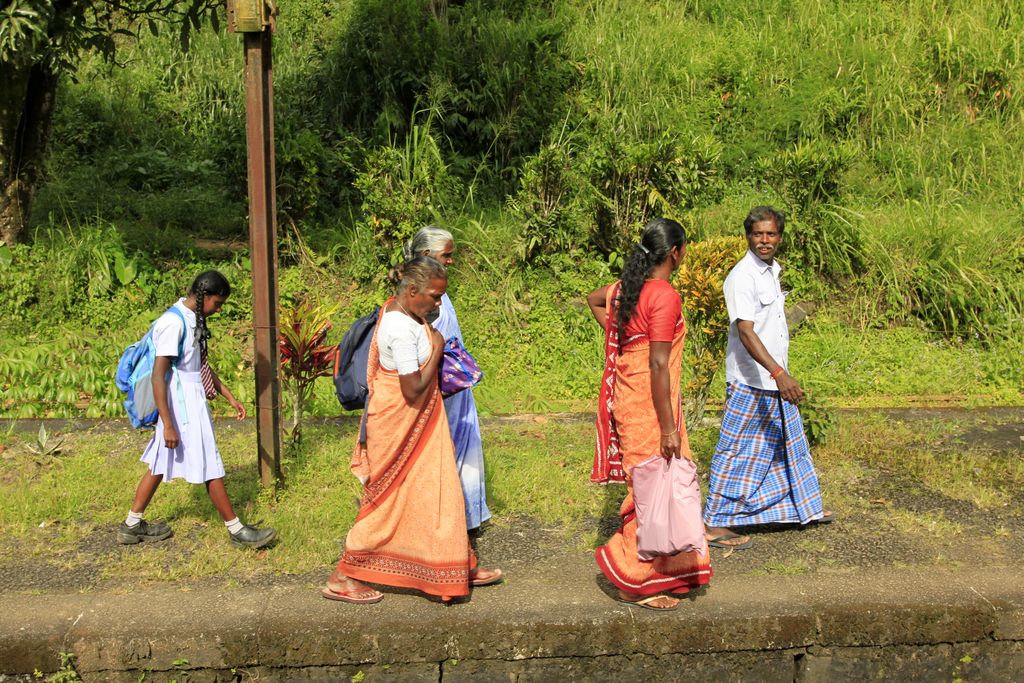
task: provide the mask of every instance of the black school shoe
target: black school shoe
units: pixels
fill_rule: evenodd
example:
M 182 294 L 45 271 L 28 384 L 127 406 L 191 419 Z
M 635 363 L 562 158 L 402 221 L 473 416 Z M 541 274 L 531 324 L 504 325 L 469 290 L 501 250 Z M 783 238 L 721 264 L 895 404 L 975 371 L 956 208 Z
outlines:
M 122 544 L 136 544 L 142 542 L 152 542 L 164 540 L 172 535 L 172 530 L 168 525 L 160 522 L 151 523 L 141 519 L 138 524 L 134 526 L 128 526 L 126 522 L 122 522 L 118 531 L 118 542 Z
M 264 528 L 262 529 L 246 525 L 243 525 L 242 529 L 235 533 L 229 533 L 232 544 L 237 547 L 246 548 L 262 548 L 268 545 L 274 541 L 276 537 L 276 530 L 272 528 Z

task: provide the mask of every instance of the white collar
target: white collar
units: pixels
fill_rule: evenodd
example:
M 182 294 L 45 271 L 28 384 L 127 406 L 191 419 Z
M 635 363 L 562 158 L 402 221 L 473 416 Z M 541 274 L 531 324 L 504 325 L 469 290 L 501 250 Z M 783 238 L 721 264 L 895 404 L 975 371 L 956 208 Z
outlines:
M 770 270 L 774 271 L 777 267 L 781 268 L 774 258 L 771 264 L 766 263 L 755 254 L 752 250 L 748 249 L 746 256 L 752 266 L 756 268 L 762 274 Z
M 181 297 L 176 304 L 185 316 L 190 323 L 195 324 L 196 320 L 196 316 L 195 312 L 188 308 L 185 303 L 186 299 Z

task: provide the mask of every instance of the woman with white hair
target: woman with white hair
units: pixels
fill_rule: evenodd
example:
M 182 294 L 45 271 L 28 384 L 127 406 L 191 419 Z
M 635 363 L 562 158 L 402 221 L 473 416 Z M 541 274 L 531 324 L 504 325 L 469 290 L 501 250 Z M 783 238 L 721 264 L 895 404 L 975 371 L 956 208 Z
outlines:
M 484 464 L 480 425 L 471 387 L 446 398 L 444 404 L 455 449 L 456 462 L 459 473 L 466 506 L 467 529 L 474 530 L 491 517 L 486 500 Z M 404 246 L 404 254 L 407 260 L 417 256 L 429 256 L 448 268 L 454 261 L 455 243 L 450 232 L 435 226 L 427 226 L 419 230 Z M 446 340 L 454 337 L 465 347 L 455 309 L 446 292 L 442 298 L 438 316 L 431 324 Z

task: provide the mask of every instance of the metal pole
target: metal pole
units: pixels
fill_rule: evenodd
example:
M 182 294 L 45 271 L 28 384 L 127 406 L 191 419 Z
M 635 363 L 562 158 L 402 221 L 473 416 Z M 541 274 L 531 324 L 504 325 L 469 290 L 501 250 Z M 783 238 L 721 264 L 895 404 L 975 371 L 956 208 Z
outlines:
M 279 367 L 276 214 L 272 80 L 272 34 L 269 29 L 244 35 L 246 94 L 246 121 L 250 226 L 250 249 L 252 268 L 258 458 L 261 481 L 264 486 L 273 486 L 281 477 L 280 462 L 281 446 L 280 423 L 280 405 L 281 397 Z

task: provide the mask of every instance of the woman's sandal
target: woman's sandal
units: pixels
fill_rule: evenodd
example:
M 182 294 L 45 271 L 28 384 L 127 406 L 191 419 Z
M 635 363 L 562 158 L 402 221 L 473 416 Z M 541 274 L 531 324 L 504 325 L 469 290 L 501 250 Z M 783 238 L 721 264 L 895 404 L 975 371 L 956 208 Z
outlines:
M 656 611 L 672 611 L 678 608 L 681 600 L 661 594 L 643 597 L 639 600 L 633 600 L 625 599 L 620 596 L 617 601 L 626 604 Z M 651 604 L 660 599 L 675 600 L 675 604 L 669 607 L 658 607 Z
M 384 594 L 372 589 L 363 589 L 348 591 L 335 591 L 326 586 L 321 593 L 325 599 L 344 602 L 355 604 L 372 604 L 380 602 L 384 598 Z M 364 597 L 358 597 L 361 593 Z
M 707 543 L 711 547 L 730 550 L 741 550 L 750 548 L 753 544 L 749 536 L 741 535 L 730 532 L 730 533 L 720 535 L 707 539 Z M 738 539 L 747 539 L 741 542 Z
M 482 569 L 478 567 L 470 572 L 470 585 L 474 587 L 479 587 L 493 585 L 503 581 L 503 571 L 500 569 Z
M 328 580 L 328 584 L 321 592 L 322 597 L 331 600 L 356 604 L 372 604 L 380 602 L 384 598 L 384 594 L 372 588 L 333 570 Z M 330 588 L 330 582 L 341 585 L 346 581 L 359 587 L 336 591 Z

